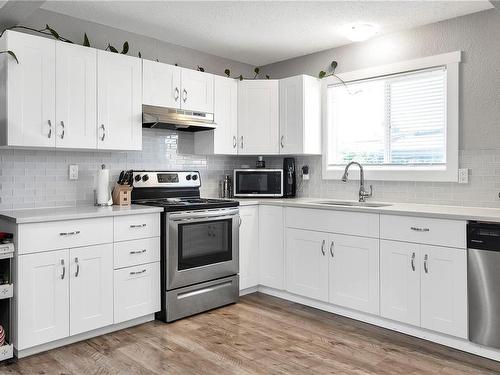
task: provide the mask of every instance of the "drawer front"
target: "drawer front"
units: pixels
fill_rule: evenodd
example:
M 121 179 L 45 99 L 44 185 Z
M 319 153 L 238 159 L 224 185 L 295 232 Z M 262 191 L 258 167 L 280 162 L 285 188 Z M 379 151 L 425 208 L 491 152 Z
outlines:
M 136 240 L 126 241 L 114 243 L 114 268 L 116 269 L 144 264 L 154 262 L 158 262 L 160 259 L 160 237 L 154 237 L 150 238 Z
M 113 242 L 113 217 L 105 217 L 103 218 L 81 219 L 75 220 L 57 221 L 23 224 L 19 224 L 18 241 L 18 254 L 35 253 L 45 251 L 93 245 Z
M 160 218 L 159 213 L 155 213 L 151 214 L 131 215 L 115 217 L 114 220 L 114 241 L 125 241 L 143 238 L 158 237 L 160 234 Z
M 159 262 L 121 269 L 114 271 L 114 322 L 115 324 L 139 317 L 154 313 L 160 310 L 160 277 Z
M 286 227 L 309 230 L 361 236 L 378 238 L 379 234 L 379 215 L 377 214 L 355 212 L 318 209 L 292 208 L 286 208 L 285 221 Z
M 380 215 L 380 238 L 386 239 L 450 247 L 462 248 L 466 248 L 466 222 L 459 220 L 452 220 L 418 217 L 414 217 L 391 215 Z

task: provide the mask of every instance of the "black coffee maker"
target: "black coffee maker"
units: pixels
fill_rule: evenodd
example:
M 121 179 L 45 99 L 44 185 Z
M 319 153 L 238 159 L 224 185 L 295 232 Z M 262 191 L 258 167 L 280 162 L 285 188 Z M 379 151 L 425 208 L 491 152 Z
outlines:
M 291 198 L 296 196 L 296 167 L 295 158 L 288 157 L 290 158 L 284 158 L 283 165 L 284 176 L 283 187 L 283 197 L 287 198 Z

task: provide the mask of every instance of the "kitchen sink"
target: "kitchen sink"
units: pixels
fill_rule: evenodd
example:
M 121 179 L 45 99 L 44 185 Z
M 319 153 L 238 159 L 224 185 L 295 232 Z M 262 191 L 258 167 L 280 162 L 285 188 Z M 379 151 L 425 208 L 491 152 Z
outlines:
M 393 205 L 389 203 L 362 202 L 352 201 L 336 201 L 331 200 L 327 201 L 318 201 L 312 202 L 310 203 L 326 205 L 339 206 L 365 207 L 371 207 L 375 208 L 380 207 L 385 207 Z

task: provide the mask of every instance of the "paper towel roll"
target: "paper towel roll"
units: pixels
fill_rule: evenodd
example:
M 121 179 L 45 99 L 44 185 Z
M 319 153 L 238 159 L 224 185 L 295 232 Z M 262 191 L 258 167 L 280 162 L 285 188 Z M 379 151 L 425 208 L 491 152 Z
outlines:
M 109 169 L 105 169 L 104 163 L 101 168 L 98 170 L 97 175 L 96 198 L 96 205 L 107 205 L 110 198 L 109 181 Z

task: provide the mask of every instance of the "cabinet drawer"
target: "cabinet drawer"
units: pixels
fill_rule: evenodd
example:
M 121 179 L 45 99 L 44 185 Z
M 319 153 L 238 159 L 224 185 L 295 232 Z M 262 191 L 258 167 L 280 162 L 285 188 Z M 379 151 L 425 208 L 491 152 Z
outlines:
M 103 218 L 81 219 L 75 220 L 57 221 L 23 224 L 19 225 L 18 240 L 18 254 L 35 253 L 44 251 L 93 245 L 113 242 L 113 217 L 105 217 Z
M 286 227 L 325 232 L 371 237 L 378 238 L 379 234 L 379 215 L 377 214 L 342 211 L 319 209 L 291 208 L 286 208 L 285 221 Z
M 159 226 L 160 222 L 159 213 L 155 213 L 151 214 L 132 215 L 116 217 L 114 219 L 114 241 L 123 241 L 143 238 L 158 237 L 160 234 Z
M 462 248 L 466 248 L 466 221 L 439 219 L 419 217 L 412 217 L 392 215 L 380 215 L 380 238 L 387 239 L 418 243 L 444 246 Z
M 113 243 L 114 245 L 114 268 L 116 269 L 148 263 L 160 261 L 160 237 L 150 238 Z
M 121 269 L 114 271 L 114 324 L 146 315 L 154 313 L 160 310 L 160 283 L 159 262 Z

